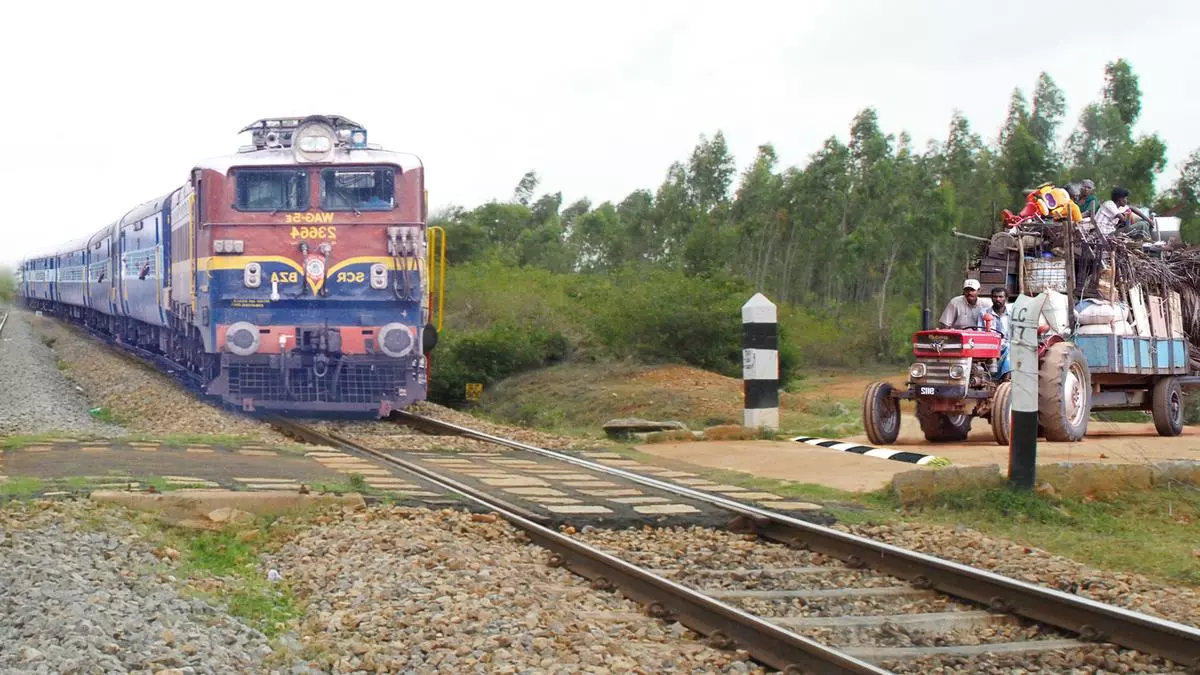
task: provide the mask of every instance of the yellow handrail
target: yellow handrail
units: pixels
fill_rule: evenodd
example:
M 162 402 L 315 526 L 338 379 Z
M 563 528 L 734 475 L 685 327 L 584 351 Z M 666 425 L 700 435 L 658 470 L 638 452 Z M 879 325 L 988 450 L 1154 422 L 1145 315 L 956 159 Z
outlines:
M 437 294 L 436 329 L 441 333 L 443 324 L 446 259 L 445 253 L 446 235 L 444 228 L 437 226 L 427 227 L 427 267 L 430 284 L 430 304 L 432 313 L 434 295 Z

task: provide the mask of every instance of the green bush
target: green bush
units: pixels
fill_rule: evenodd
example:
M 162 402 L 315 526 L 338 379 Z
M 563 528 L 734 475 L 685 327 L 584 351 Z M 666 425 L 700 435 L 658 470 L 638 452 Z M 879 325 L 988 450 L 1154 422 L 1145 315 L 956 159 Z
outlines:
M 741 306 L 754 293 L 742 280 L 727 278 L 706 278 L 689 276 L 678 270 L 627 268 L 606 277 L 596 277 L 594 283 L 574 290 L 587 309 L 588 330 L 610 356 L 618 358 L 632 356 L 651 361 L 680 362 L 732 376 L 739 376 L 741 367 Z
M 569 352 L 569 342 L 561 332 L 538 329 L 526 329 L 508 324 L 500 324 L 490 328 L 465 332 L 447 332 L 432 355 L 431 381 L 429 391 L 430 400 L 444 405 L 461 407 L 466 401 L 466 384 L 481 383 L 485 388 L 515 374 L 564 361 Z
M 689 275 L 682 270 L 632 266 L 606 274 L 562 274 L 535 267 L 519 267 L 488 259 L 451 267 L 447 276 L 445 331 L 435 356 L 431 398 L 454 406 L 463 402 L 466 382 L 489 384 L 514 374 L 560 360 L 569 352 L 572 360 L 635 360 L 648 363 L 681 363 L 740 378 L 742 365 L 741 307 L 755 292 L 741 277 L 721 274 Z M 879 332 L 877 306 L 867 303 L 853 306 L 803 307 L 779 303 L 779 350 L 781 387 L 804 376 L 805 367 L 855 368 L 908 359 L 911 333 L 919 326 L 919 307 L 903 305 L 888 308 L 884 331 Z

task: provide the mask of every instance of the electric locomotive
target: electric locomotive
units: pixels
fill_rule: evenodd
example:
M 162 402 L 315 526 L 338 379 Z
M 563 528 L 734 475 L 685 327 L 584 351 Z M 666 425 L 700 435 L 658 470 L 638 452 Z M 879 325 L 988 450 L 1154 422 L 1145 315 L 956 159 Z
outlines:
M 264 409 L 284 413 L 369 413 L 381 416 L 427 397 L 427 358 L 438 337 L 432 321 L 431 264 L 423 167 L 417 157 L 368 144 L 366 128 L 338 115 L 261 119 L 244 128 L 253 142 L 235 152 L 195 164 L 185 185 L 137 207 L 91 236 L 21 262 L 18 295 L 27 307 L 49 311 L 193 371 L 203 383 L 205 393 L 248 411 Z

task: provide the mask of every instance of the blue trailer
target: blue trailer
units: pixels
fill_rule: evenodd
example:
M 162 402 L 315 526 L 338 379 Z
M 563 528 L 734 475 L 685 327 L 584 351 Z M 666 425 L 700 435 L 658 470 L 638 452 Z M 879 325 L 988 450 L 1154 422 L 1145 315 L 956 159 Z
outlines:
M 1145 410 L 1151 412 L 1157 432 L 1163 436 L 1177 436 L 1183 431 L 1183 388 L 1200 385 L 1200 377 L 1191 372 L 1188 340 L 1181 338 L 1165 338 L 1122 335 L 1077 335 L 1070 340 L 1084 353 L 1091 376 L 1091 410 Z

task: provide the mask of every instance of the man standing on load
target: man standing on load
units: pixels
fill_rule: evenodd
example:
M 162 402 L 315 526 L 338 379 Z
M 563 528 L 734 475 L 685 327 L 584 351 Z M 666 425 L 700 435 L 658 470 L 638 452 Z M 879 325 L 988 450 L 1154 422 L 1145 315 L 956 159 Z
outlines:
M 939 319 L 939 326 L 943 328 L 956 329 L 974 329 L 980 325 L 982 313 L 985 308 L 984 304 L 979 302 L 978 293 L 980 286 L 979 280 L 968 279 L 963 282 L 963 294 L 951 299 Z

